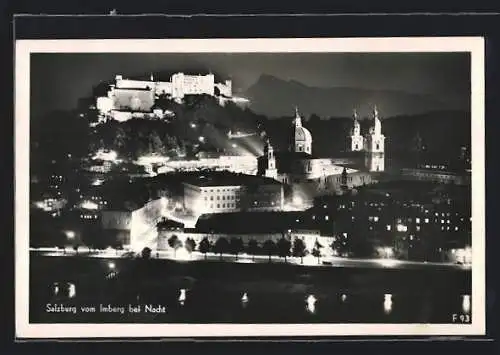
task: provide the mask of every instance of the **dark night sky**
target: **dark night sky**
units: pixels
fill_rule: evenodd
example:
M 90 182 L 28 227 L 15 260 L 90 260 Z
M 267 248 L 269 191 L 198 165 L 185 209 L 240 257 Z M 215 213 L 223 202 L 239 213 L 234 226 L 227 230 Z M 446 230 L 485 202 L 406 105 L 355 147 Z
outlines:
M 90 95 L 93 86 L 100 82 L 113 79 L 117 73 L 127 77 L 161 71 L 180 71 L 188 69 L 210 70 L 223 76 L 231 76 L 235 90 L 244 90 L 253 84 L 261 74 L 269 74 L 285 80 L 297 80 L 308 86 L 327 87 L 349 87 L 396 90 L 414 93 L 431 95 L 458 107 L 470 96 L 470 56 L 465 53 L 427 53 L 349 54 L 337 53 L 251 54 L 122 54 L 33 54 L 31 58 L 31 103 L 32 117 L 38 117 L 54 109 L 71 109 L 76 107 L 78 99 Z

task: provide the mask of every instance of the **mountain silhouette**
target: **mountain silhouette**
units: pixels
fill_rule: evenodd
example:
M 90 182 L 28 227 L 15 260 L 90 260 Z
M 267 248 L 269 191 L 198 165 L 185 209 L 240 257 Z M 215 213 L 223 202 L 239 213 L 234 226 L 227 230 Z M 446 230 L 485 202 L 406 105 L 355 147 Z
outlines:
M 295 80 L 288 81 L 264 73 L 256 82 L 244 92 L 244 96 L 252 101 L 250 107 L 254 112 L 271 117 L 280 117 L 289 115 L 294 106 L 298 106 L 303 115 L 308 116 L 315 114 L 325 118 L 336 117 L 349 117 L 355 107 L 361 116 L 367 116 L 375 103 L 384 117 L 392 116 L 420 114 L 432 111 L 457 109 L 436 98 L 430 96 L 390 90 L 376 90 L 352 87 L 333 87 L 329 88 L 311 87 Z

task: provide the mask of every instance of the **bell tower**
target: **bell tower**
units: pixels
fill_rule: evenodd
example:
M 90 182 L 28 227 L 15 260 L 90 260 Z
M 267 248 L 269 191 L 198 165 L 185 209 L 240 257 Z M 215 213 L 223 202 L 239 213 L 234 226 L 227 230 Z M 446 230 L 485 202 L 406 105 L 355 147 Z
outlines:
M 369 133 L 365 139 L 365 162 L 366 168 L 370 171 L 375 172 L 379 172 L 384 171 L 385 167 L 385 137 L 382 133 L 382 129 L 381 122 L 378 111 L 376 105 L 373 110 L 373 124 L 370 129 Z
M 278 171 L 277 173 L 276 163 L 276 159 L 274 154 L 274 150 L 268 138 L 266 142 L 264 149 L 264 153 L 266 156 L 266 161 L 267 165 L 265 169 L 264 175 L 270 178 L 277 179 Z
M 355 152 L 356 151 L 362 151 L 364 147 L 364 138 L 361 134 L 361 130 L 360 125 L 358 118 L 357 111 L 353 109 L 353 127 L 351 133 L 351 151 Z

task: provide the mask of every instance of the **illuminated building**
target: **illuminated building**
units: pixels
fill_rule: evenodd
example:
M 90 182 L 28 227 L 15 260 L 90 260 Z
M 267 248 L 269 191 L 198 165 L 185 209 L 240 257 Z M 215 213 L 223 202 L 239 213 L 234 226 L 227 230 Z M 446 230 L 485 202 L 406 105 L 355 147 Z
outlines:
M 201 154 L 197 160 L 172 160 L 162 163 L 158 170 L 158 173 L 173 171 L 195 171 L 204 170 L 227 171 L 252 175 L 256 175 L 257 169 L 257 158 L 252 155 L 222 155 L 218 154 L 215 156 L 208 156 L 205 154 Z
M 457 173 L 459 172 L 446 171 L 433 166 L 428 166 L 428 168 L 424 166 L 418 169 L 414 169 L 408 168 L 401 169 L 401 176 L 403 179 L 421 181 L 426 181 L 438 183 L 451 183 L 459 185 L 471 185 L 471 173 L 469 172 Z
M 356 152 L 354 151 L 359 151 L 363 150 L 364 146 L 364 138 L 361 134 L 361 128 L 358 119 L 357 111 L 355 110 L 354 109 L 353 118 L 353 127 L 351 133 L 351 151 Z
M 217 97 L 220 105 L 225 105 L 228 101 L 233 102 L 238 105 L 247 106 L 249 101 L 245 98 L 233 97 L 232 92 L 232 83 L 230 79 L 220 83 L 215 83 L 215 76 L 212 74 L 200 75 L 190 75 L 180 72 L 171 75 L 170 81 L 155 81 L 151 74 L 150 80 L 140 80 L 124 79 L 122 75 L 116 75 L 114 84 L 110 86 L 107 96 L 96 97 L 96 106 L 102 117 L 108 117 L 118 121 L 124 121 L 134 118 L 146 118 L 161 117 L 167 113 L 154 109 L 154 105 L 157 97 L 162 96 L 168 97 L 180 103 L 186 95 L 206 95 Z
M 292 199 L 301 199 L 305 204 L 310 203 L 315 196 L 326 194 L 333 194 L 342 193 L 345 188 L 351 188 L 374 182 L 372 174 L 368 171 L 343 165 L 336 165 L 336 158 L 320 158 L 313 156 L 312 151 L 313 138 L 309 130 L 302 126 L 302 120 L 297 108 L 289 136 L 288 151 L 281 151 L 275 152 L 269 140 L 265 144 L 264 155 L 258 158 L 258 175 L 270 177 L 290 186 Z M 346 181 L 342 183 L 342 175 L 344 171 L 347 175 Z
M 381 121 L 379 117 L 377 108 L 375 107 L 373 111 L 373 126 L 370 128 L 369 133 L 365 138 L 364 142 L 365 146 L 365 163 L 366 167 L 369 171 L 376 172 L 380 172 L 384 171 L 385 167 L 385 151 L 384 147 L 385 143 L 385 137 L 382 133 Z
M 322 221 L 326 228 L 332 228 L 336 237 L 345 235 L 348 240 L 358 237 L 381 250 L 385 256 L 387 248 L 391 248 L 391 254 L 398 258 L 442 261 L 445 252 L 454 249 L 462 249 L 471 244 L 470 196 L 466 194 L 462 186 L 447 187 L 445 191 L 433 191 L 421 182 L 399 182 L 364 187 L 356 193 L 339 196 L 323 196 L 316 199 L 314 208 L 309 211 L 315 220 Z M 447 192 L 450 187 L 452 192 Z
M 302 125 L 302 119 L 300 115 L 297 107 L 296 106 L 295 113 L 293 132 L 293 139 L 290 145 L 290 152 L 303 153 L 311 155 L 312 153 L 312 136 L 309 130 Z
M 184 183 L 184 207 L 198 215 L 209 213 L 217 213 L 247 211 L 264 210 L 282 210 L 284 201 L 283 188 L 280 183 L 272 179 L 257 176 L 224 172 L 208 172 L 204 173 L 194 173 L 190 176 L 187 176 Z
M 116 239 L 120 240 L 124 245 L 128 245 L 135 249 L 142 250 L 143 247 L 148 245 L 157 238 L 157 233 L 156 226 L 163 218 L 168 201 L 164 198 L 158 198 L 144 203 L 140 202 L 128 202 L 117 205 L 111 204 L 109 208 L 101 212 L 101 223 L 103 229 L 114 234 Z

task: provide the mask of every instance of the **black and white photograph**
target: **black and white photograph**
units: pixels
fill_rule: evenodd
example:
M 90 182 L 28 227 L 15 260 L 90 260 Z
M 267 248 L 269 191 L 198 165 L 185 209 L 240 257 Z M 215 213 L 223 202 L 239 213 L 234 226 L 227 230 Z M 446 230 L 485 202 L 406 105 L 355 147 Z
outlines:
M 16 42 L 16 312 L 18 336 L 96 337 L 125 336 L 149 337 L 371 335 L 479 335 L 485 332 L 484 136 L 484 43 L 482 38 L 417 38 L 141 40 L 28 40 Z

